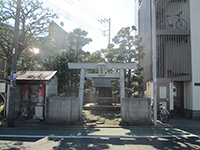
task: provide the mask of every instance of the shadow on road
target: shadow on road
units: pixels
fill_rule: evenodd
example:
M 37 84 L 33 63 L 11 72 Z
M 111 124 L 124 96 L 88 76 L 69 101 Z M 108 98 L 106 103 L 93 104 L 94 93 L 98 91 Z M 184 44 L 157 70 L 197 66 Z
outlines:
M 164 150 L 175 149 L 183 149 L 181 150 L 188 149 L 200 149 L 199 142 L 200 139 L 196 137 L 186 138 L 178 138 L 175 137 L 171 138 L 160 138 L 140 139 L 132 139 L 134 138 L 128 139 L 123 139 L 117 138 L 111 139 L 113 138 L 103 139 L 61 139 L 60 141 L 60 145 L 53 147 L 54 150 L 65 149 L 70 149 L 85 150 L 94 149 L 92 150 L 109 149 L 160 149 Z

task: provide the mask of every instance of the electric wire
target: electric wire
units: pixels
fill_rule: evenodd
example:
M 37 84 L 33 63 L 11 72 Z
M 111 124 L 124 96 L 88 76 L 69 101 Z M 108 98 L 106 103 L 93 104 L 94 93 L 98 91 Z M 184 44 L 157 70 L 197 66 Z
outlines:
M 77 1 L 81 4 L 76 3 L 74 0 L 70 0 L 72 1 L 70 3 L 69 0 L 64 0 L 65 2 L 76 8 L 92 18 L 98 21 L 105 27 L 109 27 L 109 24 L 108 19 L 107 19 L 103 17 L 87 6 L 82 2 L 80 1 L 82 0 L 75 0 Z M 116 31 L 111 25 L 111 29 L 112 29 L 111 31 L 114 35 L 116 32 Z M 104 19 L 99 19 L 102 18 Z
M 75 23 L 76 24 L 83 26 L 85 28 L 89 29 L 89 30 L 98 34 L 103 35 L 100 33 L 100 29 L 97 28 L 89 24 L 88 24 L 81 20 L 75 17 L 69 13 L 61 9 L 53 4 L 46 0 L 45 1 L 44 5 L 48 7 L 50 7 L 58 13 L 56 14 L 59 14 L 63 17 Z
M 79 24 L 80 25 L 81 25 L 90 29 L 96 30 L 100 30 L 99 29 L 95 27 L 90 25 L 91 24 L 88 24 L 83 21 L 82 21 L 79 19 L 73 16 L 69 13 L 65 11 L 63 11 L 63 10 L 58 8 L 58 7 L 48 2 L 48 5 L 46 6 L 49 6 L 55 9 L 60 9 L 59 10 L 60 11 L 57 10 L 57 13 L 61 15 L 63 17 L 64 17 L 69 20 Z
M 51 7 L 55 7 L 54 8 L 57 12 L 57 14 L 59 14 L 63 17 L 76 24 L 80 25 L 89 30 L 93 32 L 102 36 L 102 35 L 105 36 L 109 36 L 107 35 L 103 35 L 103 32 L 109 31 L 107 30 L 100 30 L 100 29 L 93 26 L 89 24 L 88 24 L 81 20 L 73 16 L 69 13 L 63 10 L 46 0 L 45 0 L 47 4 Z M 77 5 L 77 3 L 76 3 L 72 0 L 71 0 L 72 2 L 71 4 L 69 1 L 65 0 L 63 0 L 67 3 L 79 10 L 80 10 L 87 15 L 94 19 L 99 21 L 100 22 L 98 18 L 103 18 L 103 17 L 98 14 L 94 11 L 88 7 L 83 3 L 79 0 L 79 1 L 82 5 L 88 9 L 86 11 L 84 7 L 83 9 L 81 5 L 80 7 L 80 3 L 78 7 L 73 5 L 75 4 Z M 110 28 L 112 29 L 111 32 L 112 34 L 116 34 L 116 30 L 112 27 Z M 110 25 L 106 24 L 105 17 L 104 20 L 104 24 L 108 27 Z M 102 22 L 101 23 L 103 26 Z M 102 19 L 100 19 L 102 20 L 104 19 Z M 90 11 L 87 11 L 88 10 Z M 94 15 L 91 15 L 92 14 Z M 108 21 L 107 22 L 108 24 Z
M 97 21 L 99 18 L 99 17 L 95 15 L 87 10 L 86 10 L 82 7 L 73 1 L 72 2 L 71 4 L 69 1 L 65 0 L 64 1 L 74 7 L 80 11 L 84 13 L 92 18 Z M 74 3 L 74 4 L 73 5 L 73 3 Z M 75 4 L 77 5 L 74 5 Z
M 81 0 L 79 0 L 79 4 L 80 3 L 85 7 L 92 13 L 96 16 L 98 17 L 96 18 L 104 18 L 102 16 L 98 14 L 90 8 L 83 3 L 82 4 Z

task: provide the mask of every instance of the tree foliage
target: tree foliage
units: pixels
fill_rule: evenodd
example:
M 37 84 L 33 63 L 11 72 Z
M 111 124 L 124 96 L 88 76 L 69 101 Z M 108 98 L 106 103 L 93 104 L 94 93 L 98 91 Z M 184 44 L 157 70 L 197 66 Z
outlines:
M 143 46 L 141 44 L 142 38 L 140 36 L 136 35 L 132 35 L 133 32 L 136 31 L 136 27 L 134 26 L 130 27 L 122 28 L 113 39 L 113 42 L 117 45 L 118 45 L 117 52 L 116 50 L 117 57 L 116 59 L 122 62 L 124 62 L 129 63 L 135 61 L 133 62 L 139 61 L 143 58 L 144 54 L 142 51 L 143 50 Z
M 82 62 L 91 54 L 88 52 L 86 52 L 81 49 L 87 44 L 92 41 L 91 39 L 86 37 L 87 36 L 87 32 L 78 28 L 73 30 L 73 32 L 70 32 L 69 35 L 68 39 L 69 45 L 63 50 L 59 50 L 59 49 L 55 52 L 49 55 L 47 59 L 44 60 L 44 62 L 43 66 L 44 66 L 46 70 L 57 70 L 58 72 L 58 85 L 59 93 L 71 94 L 73 93 L 77 94 L 78 88 L 78 82 L 80 77 L 79 72 L 78 70 L 69 69 L 68 66 L 68 62 Z
M 82 54 L 83 50 L 82 50 L 84 46 L 92 41 L 92 40 L 93 39 L 89 38 L 86 37 L 88 33 L 84 30 L 79 29 L 81 28 L 77 28 L 72 31 L 74 32 L 70 32 L 69 35 L 68 39 L 69 45 L 69 49 L 70 49 L 75 52 L 75 62 L 80 62 L 82 61 L 84 56 Z
M 105 62 L 105 59 L 102 55 L 102 50 L 104 49 L 97 51 L 93 53 L 83 60 L 85 63 L 98 63 Z
M 143 59 L 144 55 L 143 51 L 143 47 L 141 44 L 142 39 L 140 36 L 132 34 L 136 31 L 136 29 L 135 25 L 130 27 L 122 28 L 113 39 L 113 41 L 115 45 L 111 44 L 107 46 L 109 47 L 105 50 L 104 54 L 108 61 L 109 62 L 122 62 L 129 63 L 133 62 L 137 63 L 137 69 L 134 70 L 134 71 L 130 69 L 129 70 L 125 70 L 125 75 L 126 95 L 129 97 L 131 97 L 133 93 L 137 92 L 142 93 L 143 88 L 142 87 L 142 81 L 143 79 L 141 75 L 141 71 L 143 70 L 139 64 L 140 60 Z M 117 46 L 117 48 L 114 47 Z
M 51 21 L 51 19 L 55 18 L 56 16 L 52 11 L 47 8 L 44 8 L 42 4 L 43 3 L 38 0 L 22 0 L 20 12 L 20 23 L 19 44 L 19 52 L 20 58 L 25 57 L 23 60 L 24 64 L 29 62 L 32 61 L 33 63 L 28 65 L 24 68 L 22 69 L 27 69 L 31 66 L 29 65 L 34 65 L 33 59 L 30 54 L 29 56 L 24 54 L 29 52 L 31 48 L 35 47 L 39 48 L 42 43 L 37 39 L 42 36 L 47 35 L 49 28 L 48 28 Z M 0 5 L 1 9 L 0 10 L 0 20 L 1 24 L 0 37 L 0 44 L 3 55 L 6 59 L 8 63 L 8 69 L 10 68 L 11 60 L 11 53 L 13 42 L 13 27 L 8 24 L 10 24 L 14 22 L 16 15 L 17 0 L 1 0 Z

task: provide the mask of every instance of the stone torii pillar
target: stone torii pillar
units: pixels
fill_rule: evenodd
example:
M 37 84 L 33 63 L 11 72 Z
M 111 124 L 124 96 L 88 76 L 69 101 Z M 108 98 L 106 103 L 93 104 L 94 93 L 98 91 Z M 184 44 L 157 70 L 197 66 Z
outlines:
M 70 69 L 81 69 L 80 78 L 79 93 L 80 109 L 79 114 L 79 118 L 81 118 L 83 102 L 84 90 L 84 78 L 87 77 L 91 77 L 96 78 L 100 77 L 111 78 L 120 78 L 120 104 L 123 98 L 125 98 L 125 92 L 124 75 L 124 69 L 135 69 L 136 67 L 136 63 L 68 63 L 69 70 Z M 113 74 L 106 74 L 105 71 L 107 69 L 119 69 L 120 71 L 119 73 Z M 98 74 L 92 73 L 93 74 L 87 73 L 86 74 L 85 69 L 96 69 L 98 70 Z

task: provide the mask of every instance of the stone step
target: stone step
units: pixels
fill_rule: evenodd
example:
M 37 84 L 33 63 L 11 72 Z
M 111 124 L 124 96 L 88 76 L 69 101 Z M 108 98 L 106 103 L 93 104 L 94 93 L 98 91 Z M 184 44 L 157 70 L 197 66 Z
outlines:
M 86 104 L 83 106 L 83 110 L 93 110 L 104 111 L 102 110 L 111 111 L 119 111 L 120 109 L 120 105 L 99 105 L 91 103 L 87 103 L 89 104 Z

